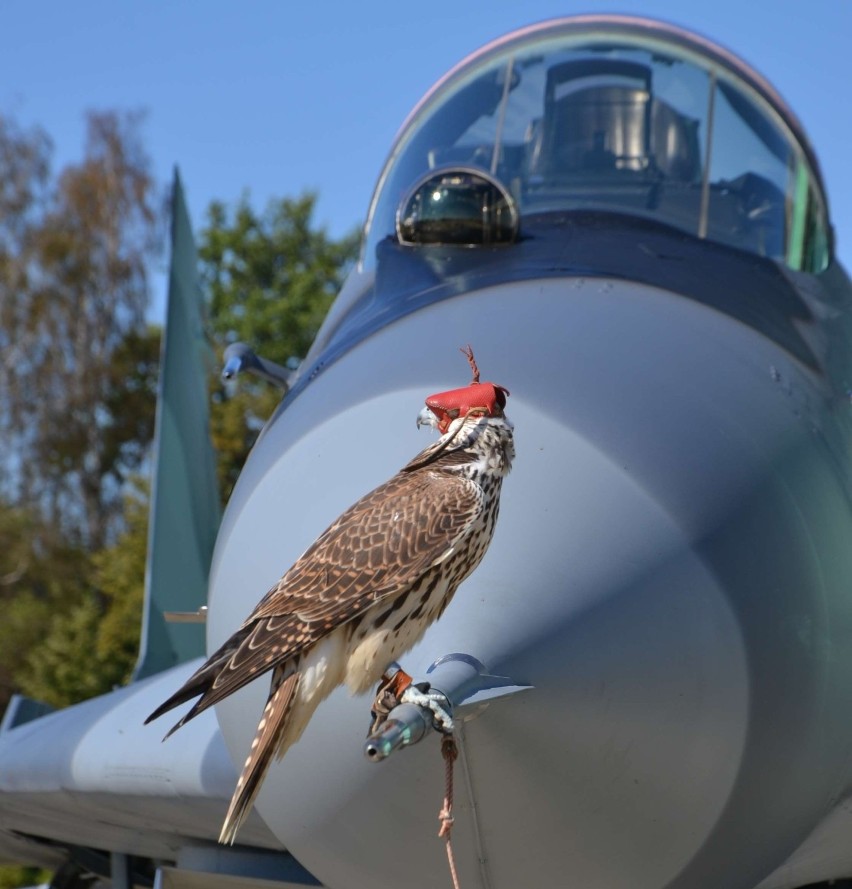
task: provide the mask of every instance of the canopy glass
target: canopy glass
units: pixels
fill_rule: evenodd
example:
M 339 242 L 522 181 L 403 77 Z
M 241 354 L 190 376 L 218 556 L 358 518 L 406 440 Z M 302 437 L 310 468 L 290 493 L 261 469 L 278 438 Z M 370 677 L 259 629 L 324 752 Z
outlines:
M 522 225 L 530 216 L 586 209 L 620 212 L 660 221 L 691 234 L 784 262 L 792 268 L 815 272 L 825 267 L 829 258 L 827 210 L 815 163 L 785 106 L 756 74 L 723 51 L 676 29 L 653 28 L 603 18 L 578 28 L 570 19 L 536 27 L 498 42 L 471 57 L 434 88 L 404 126 L 380 178 L 369 215 L 363 262 L 370 266 L 379 240 L 395 236 L 398 211 L 413 185 L 434 169 L 479 169 L 503 185 L 515 203 Z

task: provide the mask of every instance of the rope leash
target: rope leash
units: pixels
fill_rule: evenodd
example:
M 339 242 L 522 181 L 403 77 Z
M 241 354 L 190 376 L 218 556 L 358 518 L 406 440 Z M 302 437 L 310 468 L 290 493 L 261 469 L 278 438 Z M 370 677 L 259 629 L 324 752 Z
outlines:
M 445 763 L 445 794 L 443 806 L 438 816 L 441 825 L 438 836 L 445 839 L 449 867 L 454 889 L 460 889 L 451 839 L 451 834 L 454 818 L 452 813 L 453 805 L 453 783 L 454 763 L 458 756 L 458 749 L 454 737 L 450 735 L 444 735 L 442 739 L 441 750 Z

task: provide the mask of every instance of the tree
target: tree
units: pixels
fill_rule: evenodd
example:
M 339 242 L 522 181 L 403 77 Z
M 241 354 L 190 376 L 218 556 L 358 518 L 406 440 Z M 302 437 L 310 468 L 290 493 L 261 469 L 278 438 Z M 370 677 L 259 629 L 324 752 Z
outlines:
M 354 258 L 359 237 L 355 233 L 336 242 L 313 223 L 317 195 L 309 192 L 296 199 L 273 199 L 259 216 L 244 197 L 231 214 L 222 202 L 213 202 L 208 210 L 207 225 L 201 234 L 199 250 L 202 276 L 210 295 L 210 327 L 215 344 L 221 352 L 231 342 L 244 341 L 266 358 L 283 365 L 293 366 L 305 355 Z M 216 377 L 213 382 L 211 421 L 214 443 L 219 454 L 220 487 L 227 498 L 262 424 L 280 399 L 280 392 L 263 383 L 241 378 L 235 392 Z
M 141 145 L 138 115 L 109 112 L 88 114 L 85 155 L 81 163 L 67 167 L 52 184 L 48 172 L 48 142 L 41 132 L 22 133 L 9 125 L 0 128 L 0 182 L 11 175 L 13 185 L 0 191 L 15 213 L 0 233 L 0 285 L 3 289 L 0 328 L 9 351 L 4 362 L 0 421 L 8 449 L 22 456 L 16 464 L 6 467 L 6 498 L 36 505 L 52 524 L 58 524 L 92 550 L 103 546 L 121 508 L 121 480 L 135 467 L 152 431 L 154 392 L 128 402 L 115 396 L 117 364 L 136 367 L 139 380 L 148 376 L 156 341 L 145 330 L 144 313 L 148 302 L 147 265 L 157 249 L 159 228 L 150 163 Z
M 138 487 L 126 496 L 124 509 L 125 529 L 112 545 L 94 554 L 92 561 L 94 586 L 104 600 L 104 613 L 95 633 L 94 648 L 101 663 L 108 664 L 107 681 L 111 684 L 125 684 L 130 678 L 139 654 L 148 535 L 149 486 L 147 482 L 137 478 Z
M 0 706 L 4 709 L 12 693 L 24 689 L 29 671 L 28 662 L 40 653 L 53 621 L 63 617 L 84 598 L 89 588 L 88 579 L 90 572 L 88 555 L 79 548 L 69 544 L 34 511 L 20 507 L 0 506 L 0 606 L 3 616 L 0 626 Z
M 23 377 L 27 374 L 28 340 L 25 334 L 26 298 L 29 288 L 33 234 L 39 223 L 47 197 L 51 144 L 47 135 L 40 129 L 23 130 L 12 120 L 0 117 L 0 432 L 7 456 L 15 450 L 10 445 L 10 437 L 19 413 L 20 402 L 28 397 Z M 0 490 L 10 494 L 16 487 L 15 479 L 19 476 L 20 461 L 0 461 Z
M 104 691 L 127 677 L 137 653 L 138 616 L 123 625 L 121 618 L 138 612 L 143 587 L 145 540 L 137 505 L 124 506 L 129 480 L 145 461 L 153 432 L 160 336 L 144 321 L 148 298 L 147 268 L 159 248 L 160 221 L 156 188 L 141 140 L 139 114 L 89 113 L 84 159 L 54 175 L 50 169 L 51 142 L 42 129 L 21 129 L 10 119 L 0 117 L 0 439 L 3 455 L 0 471 L 0 707 L 16 689 L 61 706 Z M 122 582 L 106 568 L 108 562 L 123 566 Z
M 63 601 L 47 600 L 52 607 L 38 609 L 39 601 L 33 597 L 18 597 L 14 603 L 25 619 L 19 623 L 26 628 L 37 615 L 41 631 L 38 644 L 25 651 L 13 673 L 17 686 L 31 697 L 58 706 L 65 706 L 106 692 L 128 681 L 138 657 L 146 557 L 148 508 L 147 485 L 142 485 L 140 489 L 127 495 L 125 502 L 125 529 L 112 544 L 92 554 L 77 551 L 80 562 L 78 573 L 79 589 L 63 589 Z
M 148 498 L 146 484 L 134 478 L 139 487 L 127 493 L 124 508 L 125 528 L 111 545 L 93 553 L 67 542 L 33 512 L 13 507 L 0 508 L 0 607 L 4 616 L 0 624 L 0 713 L 15 690 L 58 707 L 75 703 L 128 682 L 138 655 L 147 543 Z

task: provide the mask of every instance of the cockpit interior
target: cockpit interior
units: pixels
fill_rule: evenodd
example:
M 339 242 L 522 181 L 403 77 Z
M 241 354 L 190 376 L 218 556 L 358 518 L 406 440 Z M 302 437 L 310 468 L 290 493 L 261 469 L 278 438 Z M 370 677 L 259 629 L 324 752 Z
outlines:
M 496 244 L 513 242 L 527 220 L 579 210 L 609 211 L 656 220 L 693 235 L 779 261 L 796 270 L 818 272 L 828 264 L 830 249 L 826 204 L 815 161 L 785 105 L 761 90 L 761 78 L 739 62 L 730 65 L 696 43 L 650 32 L 562 29 L 556 26 L 489 47 L 464 62 L 427 96 L 404 126 L 381 176 L 368 219 L 364 263 L 370 264 L 377 243 L 390 235 L 403 244 Z

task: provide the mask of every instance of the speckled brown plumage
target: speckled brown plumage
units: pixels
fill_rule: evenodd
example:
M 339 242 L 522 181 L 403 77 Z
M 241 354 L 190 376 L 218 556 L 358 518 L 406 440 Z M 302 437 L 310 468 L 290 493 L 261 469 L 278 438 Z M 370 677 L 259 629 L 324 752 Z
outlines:
M 458 586 L 478 564 L 490 543 L 498 513 L 500 487 L 513 459 L 512 427 L 499 411 L 499 417 L 472 416 L 454 421 L 449 431 L 384 484 L 364 496 L 333 523 L 266 594 L 243 624 L 173 696 L 153 712 L 146 722 L 199 695 L 199 699 L 169 733 L 262 674 L 273 670 L 270 695 L 219 839 L 231 843 L 247 813 L 273 757 L 282 755 L 299 737 L 317 704 L 343 681 L 356 693 L 375 684 L 387 664 L 407 651 L 444 610 Z

